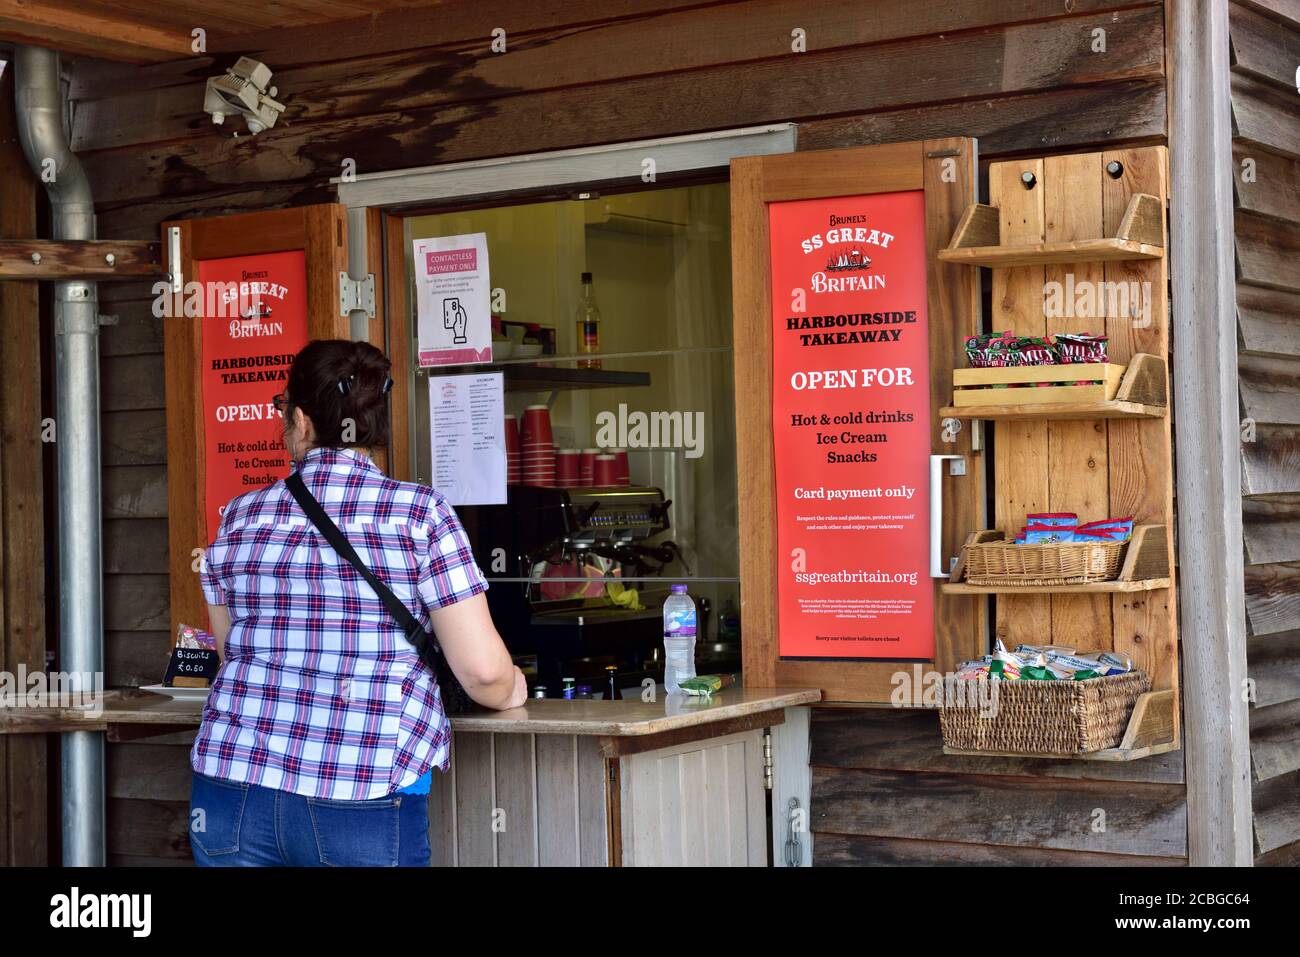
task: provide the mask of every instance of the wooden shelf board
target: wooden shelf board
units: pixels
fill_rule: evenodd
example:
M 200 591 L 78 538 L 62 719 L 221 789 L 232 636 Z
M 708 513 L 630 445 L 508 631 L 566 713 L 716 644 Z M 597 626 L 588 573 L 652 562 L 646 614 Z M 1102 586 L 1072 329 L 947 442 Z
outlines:
M 1125 581 L 1120 580 L 1064 585 L 976 586 L 965 582 L 944 582 L 941 586 L 941 591 L 948 594 L 1085 594 L 1151 591 L 1170 587 L 1171 581 L 1168 577 Z
M 947 755 L 982 757 L 1036 758 L 1051 760 L 1106 761 L 1113 762 L 1127 762 L 1177 750 L 1181 747 L 1179 741 L 1169 741 L 1132 749 L 1115 748 L 1081 754 L 1063 754 L 992 751 L 976 751 L 943 747 L 943 753 Z
M 649 372 L 579 368 L 543 365 L 504 363 L 466 366 L 435 367 L 428 370 L 430 375 L 500 372 L 504 374 L 504 389 L 509 392 L 536 391 L 557 391 L 577 389 L 647 386 L 651 384 L 651 377 Z
M 1165 248 L 1132 240 L 1113 238 L 1097 238 L 1074 241 L 1003 246 L 995 245 L 943 249 L 937 253 L 941 261 L 994 268 L 1002 268 L 1049 264 L 1161 259 Z
M 1167 414 L 1168 407 L 1116 400 L 1082 403 L 1046 403 L 1022 405 L 1006 405 L 992 404 L 969 406 L 947 406 L 940 410 L 940 417 L 989 420 L 1024 419 L 1084 420 L 1127 418 L 1161 418 Z

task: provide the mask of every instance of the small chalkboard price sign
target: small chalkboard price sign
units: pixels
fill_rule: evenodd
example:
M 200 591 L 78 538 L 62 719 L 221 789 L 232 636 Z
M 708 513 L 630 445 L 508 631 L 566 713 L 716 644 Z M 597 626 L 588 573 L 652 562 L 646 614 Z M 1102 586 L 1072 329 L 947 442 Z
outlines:
M 162 683 L 168 687 L 209 687 L 216 676 L 220 663 L 215 637 L 203 631 L 182 624 L 178 629 L 177 636 Z

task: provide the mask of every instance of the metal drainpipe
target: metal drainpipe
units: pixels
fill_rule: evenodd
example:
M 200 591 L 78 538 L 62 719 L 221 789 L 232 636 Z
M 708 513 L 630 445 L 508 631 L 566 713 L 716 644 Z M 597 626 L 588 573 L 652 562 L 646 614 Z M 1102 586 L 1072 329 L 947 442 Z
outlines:
M 79 690 L 93 691 L 96 676 L 103 672 L 100 441 L 97 287 L 93 281 L 59 281 L 54 283 L 56 430 L 60 620 L 60 669 Z M 95 239 L 95 219 L 90 185 L 79 161 L 71 150 L 64 126 L 64 101 L 61 93 L 58 54 L 48 49 L 20 46 L 15 49 L 16 112 L 21 142 L 29 163 L 46 186 L 52 208 L 52 232 L 55 240 Z M 64 866 L 104 866 L 105 859 L 104 739 L 100 732 L 75 732 L 62 734 L 62 857 Z

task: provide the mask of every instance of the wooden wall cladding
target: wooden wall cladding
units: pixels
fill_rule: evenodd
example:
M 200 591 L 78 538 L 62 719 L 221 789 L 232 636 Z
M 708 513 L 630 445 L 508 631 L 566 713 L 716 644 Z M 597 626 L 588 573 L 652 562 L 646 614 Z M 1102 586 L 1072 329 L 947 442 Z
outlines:
M 21 666 L 32 672 L 44 669 L 46 648 L 45 507 L 42 419 L 54 411 L 42 408 L 42 325 L 36 281 L 0 281 L 0 313 L 4 322 L 4 335 L 0 339 L 0 669 L 16 673 Z M 0 866 L 42 866 L 48 863 L 47 766 L 47 739 L 45 735 L 5 735 L 0 740 Z M 36 235 L 39 186 L 24 157 L 15 132 L 13 70 L 6 70 L 0 78 L 0 167 L 6 171 L 4 188 L 0 192 L 0 239 L 28 239 Z
M 1242 420 L 1242 478 L 1246 616 L 1249 633 L 1247 671 L 1253 685 L 1250 733 L 1256 864 L 1300 864 L 1300 110 L 1295 97 L 1295 69 L 1300 60 L 1300 5 L 1284 0 L 1253 0 L 1230 5 L 1234 176 L 1239 386 Z
M 1181 751 L 1134 762 L 1088 762 L 943 755 L 936 714 L 921 711 L 814 709 L 811 736 L 813 786 L 810 818 L 815 865 L 860 864 L 1175 865 L 1184 863 L 1186 852 L 1186 818 Z M 1105 831 L 1095 828 L 1099 811 L 1105 815 Z
M 567 8 L 516 0 L 459 6 L 451 16 L 430 17 L 420 10 L 393 11 L 345 25 L 308 26 L 240 37 L 238 49 L 213 43 L 214 55 L 141 68 L 85 59 L 71 62 L 75 147 L 84 157 L 96 196 L 101 236 L 156 240 L 161 221 L 329 202 L 345 156 L 365 172 L 758 123 L 796 120 L 801 149 L 822 149 L 954 135 L 978 137 L 982 159 L 1164 141 L 1166 130 L 1163 4 L 1157 0 L 1075 0 L 1067 14 L 1060 0 L 973 0 L 956 5 L 877 0 L 870 15 L 833 0 L 801 0 L 799 25 L 809 32 L 809 53 L 791 54 L 789 0 L 701 3 L 696 0 L 625 0 Z M 123 562 L 135 527 L 144 541 L 167 516 L 167 469 L 154 438 L 164 383 L 152 377 L 134 389 L 135 407 L 105 414 L 104 515 L 113 527 L 106 651 L 109 684 L 140 684 L 166 647 L 167 583 L 151 570 L 134 574 Z M 198 110 L 204 81 L 228 65 L 241 52 L 266 61 L 289 108 L 281 125 L 256 137 L 233 138 Z M 161 321 L 152 316 L 148 283 L 102 285 L 103 311 L 119 317 L 101 336 L 104 357 L 158 358 L 163 354 Z M 114 798 L 109 807 L 112 862 L 158 863 L 170 853 L 187 860 L 189 847 L 169 839 L 150 846 L 155 819 L 136 796 Z M 485 38 L 503 22 L 511 29 L 509 53 L 489 54 Z M 1093 53 L 1090 32 L 1107 30 L 1108 52 Z M 148 805 L 167 820 L 184 805 Z M 1275 455 L 1300 459 L 1300 441 Z

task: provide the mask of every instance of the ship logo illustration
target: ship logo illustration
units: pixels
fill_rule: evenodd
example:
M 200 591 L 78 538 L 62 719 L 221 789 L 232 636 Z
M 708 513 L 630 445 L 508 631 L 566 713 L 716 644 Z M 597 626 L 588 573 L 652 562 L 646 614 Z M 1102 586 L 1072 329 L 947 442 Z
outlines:
M 855 246 L 847 252 L 842 252 L 828 260 L 826 267 L 826 272 L 853 271 L 869 269 L 871 265 L 871 259 L 864 254 L 860 248 Z

